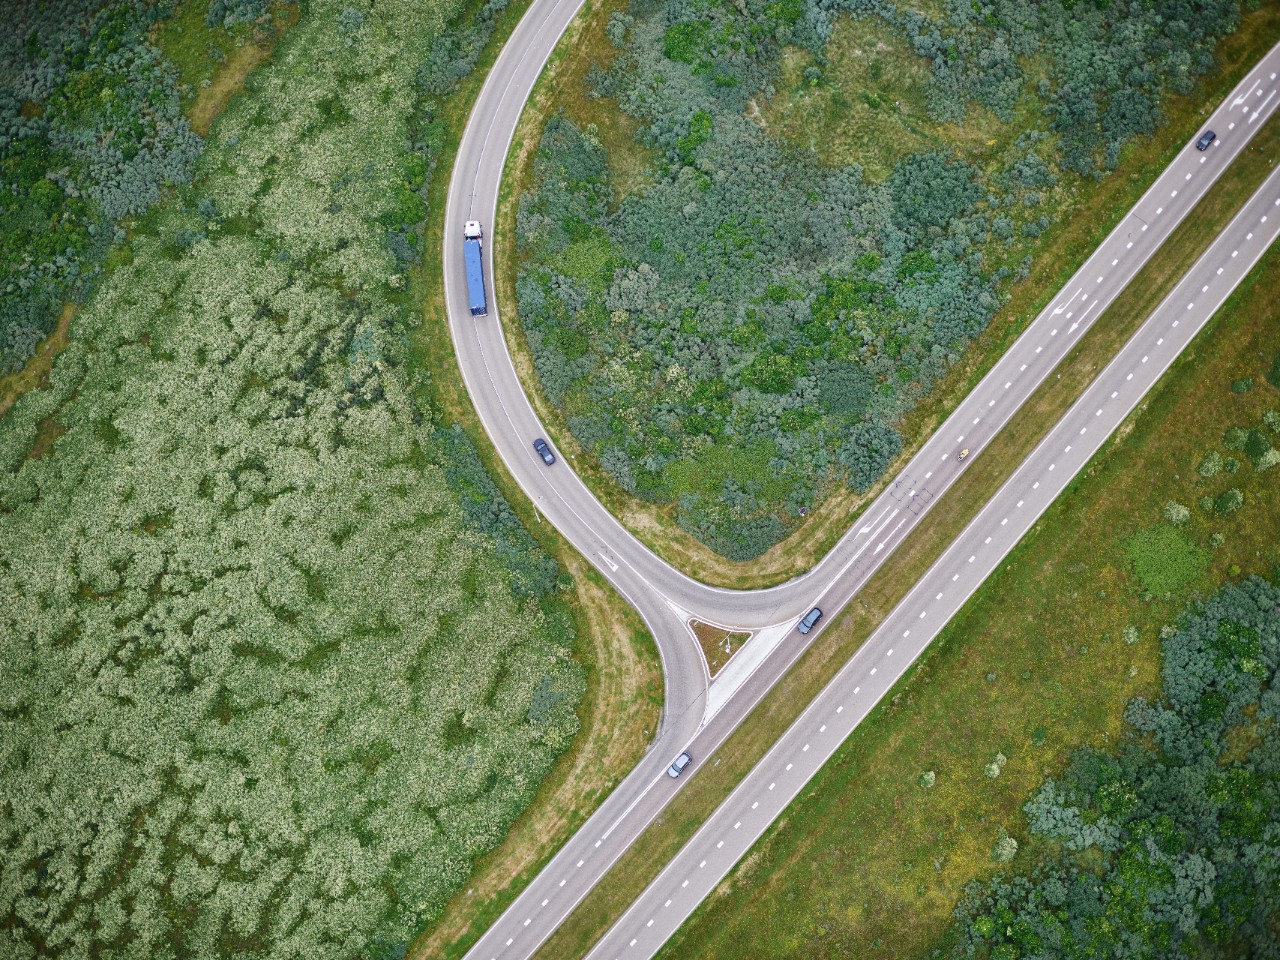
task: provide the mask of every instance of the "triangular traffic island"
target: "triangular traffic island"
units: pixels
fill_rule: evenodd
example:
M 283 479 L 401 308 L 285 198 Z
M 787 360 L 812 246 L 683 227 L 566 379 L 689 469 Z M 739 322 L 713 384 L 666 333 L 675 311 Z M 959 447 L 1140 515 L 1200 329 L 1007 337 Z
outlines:
M 691 618 L 687 624 L 698 641 L 707 665 L 709 676 L 713 679 L 748 639 L 752 636 L 751 632 L 739 631 Z

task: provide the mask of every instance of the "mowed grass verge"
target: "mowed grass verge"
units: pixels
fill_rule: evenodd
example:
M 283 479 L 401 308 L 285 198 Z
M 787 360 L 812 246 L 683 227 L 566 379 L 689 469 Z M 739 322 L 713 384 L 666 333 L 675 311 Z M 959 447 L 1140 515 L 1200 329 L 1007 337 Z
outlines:
M 544 947 L 541 960 L 582 954 L 623 910 L 858 647 L 1006 479 L 1139 325 L 1269 173 L 1280 148 L 1280 124 L 1273 121 L 1260 131 L 1251 149 L 1237 160 L 1229 175 L 1222 177 L 1160 251 L 1050 377 L 930 513 L 928 522 L 905 541 L 823 636 L 821 645 L 807 653 L 719 752 L 716 763 L 702 766 L 660 823 L 650 829 Z M 1216 332 L 1206 332 L 1187 355 L 1193 358 Z M 1101 719 L 1114 704 L 1108 699 L 1092 715 Z M 1187 477 L 1194 473 L 1195 461 L 1180 465 Z M 972 705 L 963 702 L 953 708 L 963 715 Z M 1246 287 L 1259 285 L 1260 267 Z M 1069 700 L 1067 706 L 1087 712 L 1084 706 Z M 910 909 L 923 911 L 924 905 L 913 903 Z M 1224 324 L 1221 314 L 1212 331 Z M 1158 521 L 1158 512 L 1145 522 Z M 933 653 L 924 663 L 935 663 Z
M 462 130 L 481 87 L 499 51 L 527 9 L 529 0 L 518 0 L 504 11 L 484 52 L 470 76 L 442 104 L 445 140 L 431 186 L 423 262 L 411 281 L 422 304 L 423 324 L 411 339 L 415 358 L 429 373 L 430 393 L 448 418 L 463 427 L 507 501 L 537 542 L 566 569 L 575 587 L 569 600 L 581 642 L 575 653 L 588 671 L 587 691 L 579 711 L 582 731 L 542 786 L 537 798 L 514 824 L 504 841 L 476 864 L 469 885 L 450 902 L 443 913 L 412 945 L 409 957 L 442 960 L 460 957 L 645 753 L 657 729 L 662 703 L 662 674 L 657 650 L 640 617 L 616 592 L 549 524 L 542 522 L 498 456 L 481 425 L 461 379 L 451 341 L 443 295 L 441 244 L 461 239 L 443 237 L 443 215 L 450 176 Z
M 863 495 L 841 488 L 815 507 L 791 536 L 752 561 L 740 564 L 722 557 L 677 527 L 674 507 L 646 503 L 622 490 L 570 433 L 563 414 L 543 396 L 516 310 L 514 290 L 519 261 L 512 243 L 518 199 L 531 183 L 532 161 L 546 118 L 561 108 L 583 128 L 591 125 L 610 156 L 615 186 L 622 192 L 642 187 L 646 153 L 633 141 L 634 125 L 606 100 L 587 97 L 585 83 L 593 64 L 606 62 L 614 50 L 604 34 L 610 13 L 624 5 L 623 0 L 602 0 L 588 5 L 561 42 L 538 83 L 521 120 L 507 164 L 495 233 L 495 282 L 509 348 L 536 411 L 581 476 L 611 512 L 654 551 L 696 579 L 722 586 L 751 589 L 783 582 L 814 566 L 880 491 L 883 483 Z M 1217 68 L 1199 81 L 1191 95 L 1165 98 L 1166 122 L 1159 132 L 1129 146 L 1118 168 L 1099 182 L 1080 180 L 1058 198 L 1070 212 L 1026 249 L 1033 263 L 1027 280 L 1008 288 L 1010 299 L 952 369 L 899 427 L 904 437 L 904 452 L 884 474 L 891 479 L 1057 292 L 1177 152 L 1198 130 L 1208 107 L 1216 105 L 1280 35 L 1280 5 L 1270 4 L 1245 15 L 1240 30 L 1219 44 Z M 859 25 L 842 24 L 842 34 Z

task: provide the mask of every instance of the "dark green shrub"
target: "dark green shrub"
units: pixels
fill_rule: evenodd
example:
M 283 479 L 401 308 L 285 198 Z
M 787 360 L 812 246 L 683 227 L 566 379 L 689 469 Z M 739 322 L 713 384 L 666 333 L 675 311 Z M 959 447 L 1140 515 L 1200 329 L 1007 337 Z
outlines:
M 1227 515 L 1239 509 L 1244 504 L 1244 494 L 1237 488 L 1230 488 L 1218 496 L 1214 503 L 1215 510 L 1221 515 Z

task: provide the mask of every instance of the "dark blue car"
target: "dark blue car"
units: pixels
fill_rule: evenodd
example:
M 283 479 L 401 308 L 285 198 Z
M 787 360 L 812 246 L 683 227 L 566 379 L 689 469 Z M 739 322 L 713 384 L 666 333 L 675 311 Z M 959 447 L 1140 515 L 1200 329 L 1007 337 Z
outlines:
M 549 466 L 555 463 L 555 457 L 546 441 L 541 438 L 537 438 L 533 443 L 533 447 L 542 459 L 545 464 Z
M 814 607 L 798 622 L 797 627 L 800 633 L 805 634 L 809 633 L 822 615 L 822 611 L 818 607 Z

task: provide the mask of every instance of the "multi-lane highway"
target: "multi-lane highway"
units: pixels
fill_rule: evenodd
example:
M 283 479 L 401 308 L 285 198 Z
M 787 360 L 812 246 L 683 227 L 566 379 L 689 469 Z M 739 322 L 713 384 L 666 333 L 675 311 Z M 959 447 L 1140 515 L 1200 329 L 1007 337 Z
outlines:
M 820 632 L 803 639 L 788 626 L 815 603 L 832 615 L 841 609 L 966 467 L 954 455 L 967 447 L 975 458 L 1138 271 L 1275 109 L 1280 48 L 1272 50 L 1206 122 L 1220 137 L 1206 153 L 1185 148 L 1054 300 L 829 553 L 807 574 L 770 589 L 736 592 L 692 580 L 651 552 L 604 509 L 563 459 L 548 469 L 532 451 L 531 440 L 546 435 L 517 377 L 501 328 L 501 307 L 490 294 L 490 316 L 472 319 L 466 298 L 461 243 L 464 220 L 481 220 L 491 234 L 485 249 L 487 275 L 492 278 L 495 247 L 509 254 L 506 238 L 491 236 L 502 171 L 521 110 L 554 45 L 580 6 L 580 0 L 535 0 L 498 58 L 478 98 L 460 144 L 447 199 L 443 264 L 450 327 L 464 381 L 489 436 L 509 470 L 539 510 L 642 613 L 662 655 L 666 695 L 663 727 L 653 749 L 475 945 L 469 958 L 529 957 L 683 784 L 663 775 L 667 762 L 687 747 L 697 761 L 711 754 Z M 749 672 L 730 665 L 712 684 L 686 623 L 690 616 L 754 631 Z M 983 534 L 1001 542 L 1012 519 Z M 907 663 L 907 644 L 898 644 L 899 662 Z M 1053 471 L 1074 471 L 1063 462 Z
M 648 960 L 739 860 L 992 572 L 1174 361 L 1280 233 L 1280 169 L 1265 184 L 1102 373 L 849 662 L 589 954 L 589 960 Z

